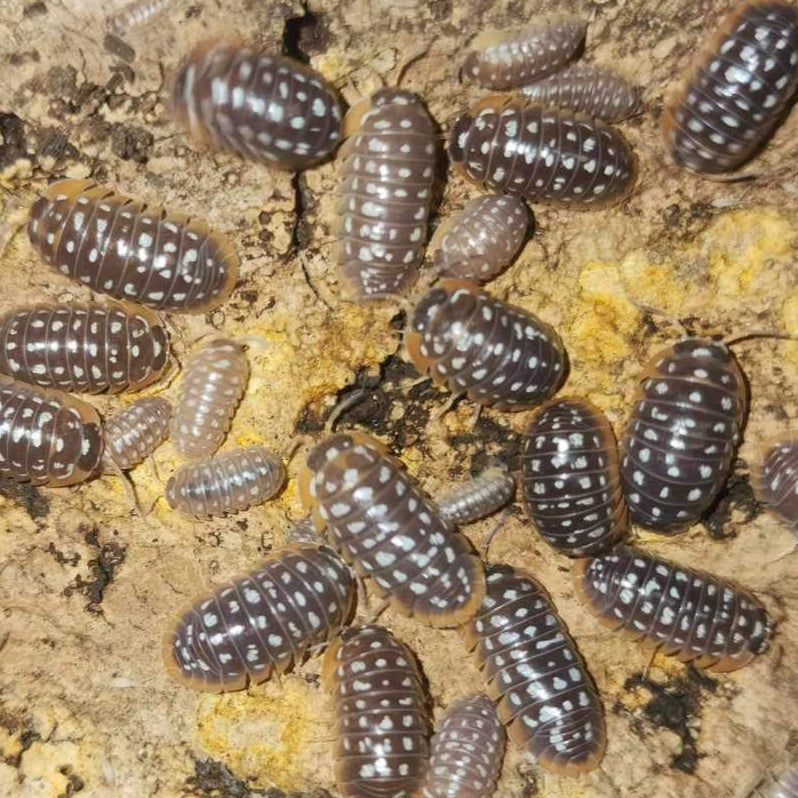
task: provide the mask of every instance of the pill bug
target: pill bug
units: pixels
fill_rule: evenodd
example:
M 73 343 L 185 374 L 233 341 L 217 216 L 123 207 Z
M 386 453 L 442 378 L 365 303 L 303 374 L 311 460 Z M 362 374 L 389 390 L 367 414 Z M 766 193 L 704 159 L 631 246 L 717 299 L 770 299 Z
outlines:
M 672 95 L 666 104 L 661 120 L 662 135 L 669 154 L 678 165 L 698 173 L 717 174 L 736 169 L 755 154 L 776 127 L 798 84 L 798 9 L 784 0 L 748 0 L 738 4 L 725 16 L 692 65 L 684 82 Z
M 256 570 L 228 581 L 210 595 L 199 599 L 183 614 L 164 638 L 163 651 L 168 674 L 179 683 L 205 692 L 227 692 L 239 690 L 286 671 L 310 652 L 330 640 L 351 615 L 355 597 L 355 585 L 349 570 L 335 553 L 326 546 L 292 544 L 270 555 Z
M 506 411 L 520 411 L 540 403 L 553 394 L 564 380 L 567 363 L 562 342 L 553 328 L 528 311 L 502 302 L 472 283 L 445 278 L 427 292 L 415 306 L 406 340 L 408 355 L 418 371 L 455 394 L 466 394 L 471 401 Z
M 17 379 L 43 387 L 69 391 L 95 393 L 109 390 L 113 393 L 144 388 L 159 378 L 168 364 L 169 355 L 167 330 L 152 313 L 142 308 L 113 306 L 60 304 L 53 306 L 42 305 L 14 310 L 0 317 L 0 371 Z
M 411 283 L 423 258 L 432 193 L 436 156 L 435 127 L 420 98 L 414 93 L 399 89 L 383 89 L 376 92 L 360 107 L 356 106 L 347 117 L 347 127 L 354 128 L 340 154 L 345 157 L 335 232 L 338 237 L 334 253 L 347 297 L 356 300 L 379 299 L 399 294 Z
M 603 756 L 606 742 L 603 708 L 575 644 L 545 590 L 531 577 L 507 565 L 495 564 L 487 566 L 487 592 L 482 606 L 472 622 L 463 628 L 462 633 L 469 649 L 474 651 L 488 684 L 488 692 L 498 703 L 499 717 L 506 726 L 511 740 L 532 754 L 539 765 L 547 770 L 566 775 L 572 775 L 595 768 Z
M 793 437 L 771 443 L 763 448 L 761 459 L 757 466 L 754 482 L 757 498 L 789 526 L 794 533 L 798 536 L 798 437 Z
M 484 195 L 473 199 L 456 215 L 447 219 L 436 231 L 429 245 L 434 265 L 442 276 L 479 282 L 486 282 L 495 278 L 512 262 L 524 241 L 530 220 L 530 214 L 522 201 L 514 197 L 503 197 Z
M 201 45 L 192 51 L 174 77 L 171 94 L 172 112 L 179 125 L 186 129 L 194 139 L 218 149 L 232 151 L 249 160 L 265 162 L 269 166 L 291 170 L 305 169 L 329 156 L 340 143 L 342 117 L 341 104 L 333 88 L 313 69 L 288 57 L 264 53 L 232 43 L 216 41 Z
M 657 353 L 643 370 L 628 423 L 621 441 L 621 473 L 624 492 L 632 522 L 662 533 L 678 532 L 699 520 L 712 504 L 730 473 L 747 411 L 747 392 L 743 375 L 734 356 L 724 343 L 700 338 L 687 338 Z
M 585 210 L 615 205 L 631 193 L 636 177 L 636 159 L 628 143 L 620 132 L 598 120 L 563 109 L 545 108 L 521 98 L 494 95 L 483 99 L 455 121 L 450 132 L 448 148 L 450 157 L 457 170 L 468 179 L 491 191 L 522 197 L 531 202 L 538 202 Z
M 450 525 L 457 526 L 481 519 L 492 514 L 506 505 L 514 495 L 516 486 L 514 478 L 505 468 L 496 466 L 488 468 L 476 477 L 456 487 L 437 500 L 441 518 Z
M 299 479 L 300 492 L 304 506 L 312 511 L 318 529 L 327 528 L 328 538 L 360 575 L 371 577 L 378 593 L 391 599 L 393 606 L 402 613 L 434 626 L 456 626 L 473 615 L 484 595 L 484 578 L 482 564 L 465 539 L 444 522 L 435 506 L 410 479 L 398 461 L 390 455 L 381 443 L 361 432 L 331 434 L 311 451 Z
M 638 639 L 650 640 L 664 655 L 677 655 L 681 661 L 719 672 L 732 671 L 744 666 L 766 650 L 772 629 L 765 607 L 751 593 L 731 582 L 691 568 L 686 568 L 633 547 L 621 546 L 612 551 L 577 563 L 575 572 L 578 591 L 586 606 L 604 624 Z
M 107 20 L 107 29 L 112 33 L 118 36 L 123 36 L 132 30 L 145 24 L 155 17 L 169 6 L 174 0 L 134 0 L 109 16 Z
M 506 733 L 498 717 L 495 706 L 487 695 L 478 694 L 459 699 L 450 706 L 436 728 L 431 744 L 430 762 L 423 793 L 423 798 L 488 798 L 493 794 L 502 764 L 506 739 Z
M 462 65 L 460 74 L 475 81 L 484 88 L 505 89 L 525 85 L 559 70 L 575 57 L 585 38 L 587 27 L 586 23 L 574 17 L 559 15 L 553 17 L 535 20 L 519 31 L 485 31 L 475 39 Z
M 566 108 L 573 112 L 583 113 L 590 117 L 610 122 L 619 122 L 637 113 L 641 107 L 641 89 L 612 70 L 590 65 L 574 65 L 541 80 L 521 88 L 520 93 L 530 101 L 548 107 Z
M 59 272 L 98 292 L 158 310 L 193 313 L 204 312 L 221 304 L 233 288 L 238 266 L 238 259 L 231 241 L 209 229 L 203 221 L 121 196 L 88 180 L 65 180 L 54 183 L 32 206 L 28 230 L 29 238 L 46 262 Z
M 538 531 L 548 544 L 562 553 L 576 557 L 585 556 L 610 547 L 623 536 L 628 522 L 619 472 L 617 446 L 611 426 L 602 412 L 586 400 L 563 398 L 553 400 L 542 407 L 530 422 L 523 436 L 521 453 L 522 479 L 521 484 L 525 508 Z
M 190 458 L 210 457 L 221 445 L 231 425 L 233 416 L 243 396 L 249 374 L 249 364 L 242 346 L 231 340 L 220 338 L 206 343 L 191 355 L 186 364 L 178 399 L 175 406 L 171 424 L 172 441 L 175 448 L 181 455 Z
M 57 391 L 30 386 L 0 375 L 0 475 L 21 482 L 58 487 L 71 485 L 84 481 L 98 472 L 103 452 L 103 437 L 99 415 L 90 405 Z
M 798 767 L 778 776 L 770 774 L 764 778 L 754 791 L 750 794 L 749 798 L 798 798 Z
M 185 465 L 178 469 L 167 483 L 165 494 L 168 504 L 173 508 L 186 515 L 201 518 L 236 513 L 265 502 L 276 494 L 285 482 L 285 468 L 280 458 L 263 447 L 257 445 L 222 452 L 214 457 Z
M 104 426 L 105 445 L 104 456 L 107 465 L 109 460 L 121 470 L 127 470 L 142 462 L 164 442 L 169 434 L 169 425 L 172 409 L 168 400 L 162 397 L 143 397 L 130 404 L 106 420 Z
M 369 625 L 359 628 L 345 629 L 329 648 L 324 659 L 323 680 L 326 688 L 334 697 L 338 738 L 334 749 L 335 779 L 339 791 L 344 798 L 384 798 L 388 796 L 418 796 L 427 770 L 429 746 L 427 739 L 430 725 L 429 701 L 414 656 L 407 646 L 382 627 Z

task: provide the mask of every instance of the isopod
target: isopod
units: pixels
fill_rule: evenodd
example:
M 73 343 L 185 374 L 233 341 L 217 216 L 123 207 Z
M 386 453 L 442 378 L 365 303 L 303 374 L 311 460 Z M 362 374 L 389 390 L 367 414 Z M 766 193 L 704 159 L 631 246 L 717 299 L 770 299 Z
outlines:
M 471 401 L 508 411 L 520 411 L 541 403 L 555 392 L 566 376 L 566 355 L 561 340 L 552 327 L 528 311 L 502 302 L 472 283 L 446 278 L 428 291 L 415 306 L 406 340 L 408 354 L 418 371 L 457 395 L 466 394 Z
M 130 469 L 142 462 L 164 442 L 169 434 L 169 425 L 172 409 L 168 400 L 159 396 L 143 397 L 130 404 L 106 420 L 104 426 L 104 435 L 105 443 L 104 458 L 123 471 Z
M 448 219 L 436 230 L 429 247 L 434 265 L 442 276 L 478 282 L 486 282 L 495 278 L 510 264 L 518 252 L 524 240 L 530 220 L 530 214 L 522 201 L 514 197 L 504 197 L 485 195 L 473 199 L 456 215 Z
M 744 666 L 766 650 L 771 632 L 771 623 L 764 607 L 751 593 L 730 582 L 700 571 L 684 567 L 632 547 L 620 546 L 612 551 L 577 563 L 576 578 L 577 588 L 588 609 L 604 624 L 638 639 L 650 640 L 666 655 L 677 655 L 681 661 L 719 672 L 732 671 Z
M 415 658 L 407 646 L 382 627 L 369 625 L 359 628 L 346 628 L 330 646 L 325 656 L 323 678 L 326 688 L 334 697 L 338 738 L 333 754 L 337 787 L 343 798 L 383 798 L 387 796 L 417 796 L 420 792 L 428 765 L 430 715 L 429 702 Z
M 161 322 L 150 312 L 142 308 L 114 306 L 60 304 L 52 306 L 42 305 L 14 310 L 0 317 L 0 371 L 16 379 L 43 387 L 76 392 L 96 393 L 109 390 L 113 393 L 144 388 L 159 378 L 168 364 L 169 354 L 167 332 Z
M 100 419 L 95 409 L 89 405 L 58 391 L 30 386 L 0 375 L 0 475 L 21 482 L 58 487 L 79 483 L 98 473 L 103 453 L 103 437 Z
M 65 180 L 54 183 L 32 206 L 28 230 L 29 238 L 46 262 L 60 273 L 98 292 L 158 310 L 193 313 L 205 312 L 221 304 L 234 287 L 238 264 L 235 248 L 228 239 L 210 230 L 203 221 L 121 196 L 88 180 Z
M 662 133 L 666 148 L 677 165 L 698 173 L 717 174 L 736 169 L 753 156 L 774 130 L 798 85 L 798 8 L 785 0 L 745 0 L 736 5 L 723 19 L 693 63 L 684 82 L 667 102 L 661 120 Z
M 556 773 L 571 775 L 594 769 L 602 758 L 606 742 L 603 708 L 575 644 L 551 601 L 541 586 L 529 576 L 506 565 L 493 564 L 487 567 L 487 592 L 481 608 L 471 623 L 463 627 L 462 633 L 469 649 L 474 651 L 488 685 L 489 695 L 498 702 L 499 717 L 507 728 L 511 740 L 532 754 L 540 766 Z
M 471 181 L 491 191 L 525 198 L 529 202 L 540 202 L 584 210 L 614 206 L 631 193 L 636 179 L 636 159 L 629 145 L 620 132 L 600 121 L 562 109 L 546 108 L 521 98 L 495 95 L 483 99 L 453 123 L 449 138 L 449 155 L 457 170 Z
M 180 454 L 189 458 L 209 457 L 220 447 L 231 425 L 233 416 L 243 396 L 249 373 L 249 364 L 242 345 L 227 339 L 216 339 L 203 345 L 188 359 L 171 423 L 172 444 Z
M 355 601 L 355 585 L 349 570 L 336 554 L 326 546 L 293 544 L 273 553 L 255 570 L 225 583 L 210 595 L 197 600 L 180 618 L 164 639 L 164 659 L 170 676 L 182 684 L 205 692 L 227 692 L 239 690 L 286 671 L 312 650 L 329 641 L 348 620 Z
M 757 498 L 764 504 L 779 518 L 784 521 L 793 532 L 798 536 L 798 437 L 793 436 L 772 443 L 764 447 L 761 461 L 758 465 L 754 481 Z
M 118 36 L 123 36 L 130 31 L 147 23 L 164 10 L 174 0 L 133 0 L 108 17 L 107 27 L 110 32 Z
M 749 798 L 798 798 L 798 768 L 793 769 L 777 776 L 771 774 L 766 777 L 749 796 Z
M 490 467 L 474 478 L 456 487 L 437 500 L 440 514 L 443 520 L 454 527 L 481 519 L 492 514 L 506 505 L 514 495 L 516 486 L 513 476 L 504 467 Z
M 484 577 L 481 561 L 471 551 L 466 540 L 445 522 L 435 506 L 409 478 L 398 461 L 389 455 L 381 443 L 361 432 L 332 434 L 309 453 L 299 484 L 304 507 L 313 511 L 318 530 L 327 528 L 328 538 L 361 575 L 372 577 L 378 594 L 389 597 L 396 610 L 434 626 L 456 626 L 471 617 L 481 602 L 484 592 Z
M 610 547 L 622 537 L 626 530 L 627 518 L 619 472 L 617 446 L 611 426 L 602 412 L 584 399 L 554 399 L 542 407 L 531 421 L 523 436 L 521 458 L 523 479 L 521 483 L 525 508 L 538 531 L 546 542 L 555 549 L 573 557 L 585 556 Z
M 269 54 L 226 42 L 211 42 L 193 50 L 174 78 L 171 97 L 172 111 L 177 121 L 194 139 L 218 149 L 232 151 L 249 160 L 261 161 L 273 167 L 299 171 L 327 158 L 340 143 L 342 115 L 340 102 L 333 88 L 313 69 L 288 57 Z

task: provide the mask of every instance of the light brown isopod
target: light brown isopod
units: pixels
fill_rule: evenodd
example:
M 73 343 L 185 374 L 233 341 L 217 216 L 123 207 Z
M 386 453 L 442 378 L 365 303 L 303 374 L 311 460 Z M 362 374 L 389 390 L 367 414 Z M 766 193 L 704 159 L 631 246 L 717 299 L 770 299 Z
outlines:
M 143 397 L 125 407 L 106 421 L 104 427 L 105 448 L 104 457 L 107 466 L 111 460 L 111 470 L 116 471 L 115 465 L 122 470 L 127 470 L 142 462 L 164 442 L 169 434 L 169 425 L 172 409 L 168 399 L 157 397 Z

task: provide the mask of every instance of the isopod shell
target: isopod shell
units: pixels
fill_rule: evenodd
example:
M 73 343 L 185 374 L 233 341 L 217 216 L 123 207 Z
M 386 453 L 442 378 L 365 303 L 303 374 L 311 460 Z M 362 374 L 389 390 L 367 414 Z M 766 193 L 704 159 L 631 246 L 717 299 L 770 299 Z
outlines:
M 457 526 L 475 521 L 491 515 L 506 505 L 512 498 L 515 492 L 516 486 L 513 476 L 503 467 L 489 467 L 476 477 L 453 489 L 437 500 L 441 517 L 450 525 Z
M 328 157 L 341 141 L 342 109 L 336 92 L 315 70 L 291 58 L 259 52 L 240 45 L 218 41 L 204 44 L 193 50 L 175 75 L 171 93 L 172 112 L 180 126 L 186 129 L 195 140 L 218 149 L 233 151 L 246 159 L 263 162 L 270 166 L 295 171 L 302 170 Z
M 360 107 L 356 106 L 347 117 L 347 124 L 355 127 L 341 152 L 345 158 L 335 230 L 338 236 L 334 254 L 347 298 L 357 301 L 382 299 L 402 293 L 413 280 L 423 259 L 432 194 L 437 148 L 433 123 L 418 94 L 398 89 L 384 89 L 376 92 Z
M 436 230 L 429 247 L 434 265 L 442 276 L 484 283 L 497 277 L 514 259 L 523 243 L 529 225 L 530 215 L 524 203 L 516 197 L 485 195 L 473 199 L 456 215 L 448 219 Z
M 530 101 L 548 107 L 564 108 L 612 123 L 621 121 L 637 113 L 641 107 L 641 89 L 610 69 L 588 65 L 574 65 L 530 85 L 521 88 L 520 93 Z
M 236 513 L 265 502 L 276 494 L 285 483 L 285 468 L 280 458 L 263 447 L 257 445 L 222 452 L 214 457 L 182 466 L 168 481 L 165 492 L 168 504 L 179 512 L 199 519 Z
M 429 700 L 414 656 L 408 647 L 382 627 L 370 625 L 359 628 L 346 628 L 330 646 L 325 656 L 323 678 L 326 689 L 333 695 L 338 738 L 334 748 L 335 778 L 338 790 L 344 798 L 385 798 L 389 796 L 419 796 L 428 765 L 430 716 Z
M 445 278 L 424 295 L 414 308 L 406 341 L 408 354 L 418 371 L 455 394 L 466 394 L 471 401 L 505 411 L 520 411 L 541 403 L 555 392 L 565 378 L 567 362 L 563 344 L 552 327 L 528 311 L 502 302 L 472 283 Z
M 231 425 L 233 416 L 243 396 L 249 374 L 249 364 L 242 345 L 227 339 L 216 339 L 205 344 L 190 356 L 186 364 L 178 399 L 175 405 L 171 426 L 172 444 L 180 454 L 189 458 L 209 457 L 221 446 Z
M 229 692 L 239 690 L 286 671 L 312 651 L 331 639 L 350 617 L 356 596 L 355 584 L 348 568 L 332 550 L 325 546 L 293 544 L 271 554 L 256 570 L 228 581 L 212 593 L 201 598 L 180 616 L 176 624 L 165 636 L 163 646 L 164 661 L 171 677 L 183 685 L 205 692 Z
M 75 392 L 97 393 L 107 390 L 114 392 L 142 389 L 159 378 L 168 364 L 169 355 L 167 330 L 152 313 L 142 308 L 114 306 L 58 304 L 53 306 L 41 305 L 14 310 L 0 317 L 0 371 L 16 379 L 43 387 Z
M 489 798 L 494 793 L 502 764 L 506 740 L 506 732 L 498 717 L 495 705 L 487 695 L 479 694 L 462 698 L 452 703 L 436 727 L 431 744 L 430 762 L 422 798 Z
M 759 600 L 749 592 L 731 582 L 691 568 L 687 568 L 633 547 L 620 546 L 612 551 L 578 562 L 575 573 L 577 589 L 587 608 L 605 625 L 635 638 L 651 641 L 666 655 L 677 655 L 681 661 L 718 672 L 728 672 L 744 666 L 767 649 L 772 627 L 766 610 Z
M 471 550 L 468 542 L 441 518 L 436 507 L 410 479 L 399 461 L 392 457 L 381 443 L 362 432 L 331 434 L 310 452 L 299 478 L 300 493 L 305 508 L 312 511 L 318 529 L 327 529 L 328 540 L 361 575 L 371 577 L 378 593 L 389 598 L 398 611 L 434 626 L 458 626 L 473 615 L 484 596 L 484 576 L 481 561 Z
M 498 703 L 499 717 L 507 728 L 511 740 L 531 754 L 542 768 L 563 775 L 575 775 L 595 768 L 603 756 L 606 740 L 603 707 L 575 644 L 546 592 L 533 578 L 507 565 L 496 564 L 487 566 L 487 592 L 482 606 L 472 622 L 462 628 L 462 633 L 469 649 L 474 652 L 488 685 L 488 692 Z
M 785 0 L 746 0 L 735 6 L 723 19 L 693 63 L 683 83 L 669 98 L 661 118 L 661 129 L 666 148 L 676 164 L 697 173 L 718 174 L 738 168 L 757 152 L 778 124 L 798 85 L 798 8 Z
M 747 798 L 798 798 L 798 767 L 779 775 L 769 774 Z
M 122 470 L 127 470 L 141 463 L 165 441 L 169 434 L 169 426 L 172 410 L 170 402 L 161 396 L 139 398 L 106 420 L 104 426 L 104 435 L 105 443 L 104 458 L 108 467 L 109 461 Z
M 506 89 L 525 85 L 560 70 L 575 57 L 585 38 L 587 27 L 586 23 L 576 18 L 562 15 L 535 20 L 519 30 L 505 31 L 490 30 L 484 32 L 474 40 L 461 68 L 461 75 L 476 81 L 482 88 L 497 89 Z
M 707 339 L 687 338 L 657 353 L 643 370 L 628 423 L 621 441 L 621 475 L 631 520 L 635 523 L 661 533 L 675 533 L 698 521 L 712 505 L 731 471 L 746 416 L 748 399 L 744 378 L 734 356 L 725 344 Z
M 111 15 L 107 21 L 107 27 L 110 32 L 119 36 L 123 36 L 132 30 L 147 23 L 167 8 L 174 0 L 133 0 Z
M 769 444 L 764 447 L 753 480 L 757 497 L 774 515 L 783 521 L 798 536 L 798 436 L 792 436 Z
M 93 407 L 58 391 L 31 386 L 0 375 L 0 475 L 21 482 L 58 487 L 68 486 L 81 482 L 98 473 L 103 453 L 103 436 L 99 415 Z
M 537 412 L 527 428 L 522 439 L 521 463 L 523 477 L 521 483 L 525 508 L 539 533 L 551 547 L 569 556 L 580 557 L 595 553 L 613 545 L 626 533 L 627 517 L 619 472 L 616 440 L 610 424 L 602 412 L 586 400 L 562 398 L 550 401 Z
M 546 108 L 521 98 L 496 95 L 482 99 L 466 114 L 458 118 L 451 128 L 448 149 L 451 160 L 459 172 L 468 179 L 488 190 L 523 198 L 532 203 L 538 202 L 581 210 L 604 208 L 617 204 L 631 193 L 636 179 L 636 159 L 628 143 L 620 132 L 598 120 L 563 109 Z
M 46 262 L 60 273 L 95 291 L 158 310 L 192 313 L 206 312 L 222 303 L 233 289 L 239 260 L 230 240 L 210 230 L 203 221 L 121 196 L 88 180 L 63 180 L 51 185 L 32 207 L 28 230 L 29 238 Z

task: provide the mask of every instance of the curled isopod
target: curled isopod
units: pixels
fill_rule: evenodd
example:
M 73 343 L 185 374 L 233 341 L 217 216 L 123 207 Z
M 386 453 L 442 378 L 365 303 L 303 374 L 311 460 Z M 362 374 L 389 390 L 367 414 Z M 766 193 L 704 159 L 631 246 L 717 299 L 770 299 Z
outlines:
M 174 78 L 171 97 L 172 111 L 177 120 L 194 138 L 215 148 L 232 151 L 249 160 L 262 161 L 273 167 L 295 170 L 305 169 L 329 156 L 340 143 L 342 115 L 340 102 L 333 88 L 313 69 L 288 57 L 268 54 L 234 44 L 216 41 L 201 45 L 192 51 Z
M 127 470 L 141 463 L 161 445 L 168 437 L 172 408 L 168 400 L 159 396 L 143 397 L 130 404 L 106 420 L 104 426 L 104 436 L 105 442 L 104 459 L 122 470 Z
M 797 767 L 779 775 L 769 774 L 762 781 L 747 798 L 798 798 L 798 767 Z
M 763 447 L 759 462 L 757 466 L 754 481 L 757 498 L 771 510 L 773 514 L 785 522 L 794 533 L 798 536 L 798 435 L 774 441 Z
M 220 447 L 231 425 L 233 416 L 243 396 L 249 374 L 249 365 L 243 346 L 229 339 L 216 339 L 203 345 L 188 359 L 171 423 L 172 444 L 180 454 L 189 458 L 209 457 Z
M 456 487 L 437 500 L 440 514 L 444 521 L 454 526 L 465 524 L 487 517 L 503 507 L 513 498 L 516 486 L 514 478 L 505 468 L 496 466 L 488 468 L 476 477 Z
M 160 377 L 168 363 L 169 354 L 167 330 L 152 313 L 142 308 L 114 306 L 60 304 L 52 306 L 42 305 L 14 310 L 0 317 L 0 371 L 17 379 L 47 388 L 78 392 L 96 393 L 108 390 L 115 392 L 144 388 Z
M 586 23 L 574 17 L 562 15 L 536 20 L 519 29 L 508 31 L 486 30 L 474 40 L 461 68 L 461 75 L 474 80 L 483 88 L 502 89 L 523 86 L 557 71 L 562 68 L 575 57 L 585 38 L 587 27 Z
M 530 215 L 524 203 L 515 197 L 487 195 L 472 199 L 458 214 L 445 220 L 436 231 L 429 245 L 435 267 L 443 276 L 479 282 L 486 282 L 495 278 L 512 262 L 522 245 L 529 225 Z
M 168 672 L 176 681 L 198 690 L 209 692 L 228 692 L 243 689 L 252 683 L 260 683 L 287 670 L 313 650 L 331 639 L 351 615 L 356 593 L 353 579 L 348 568 L 332 550 L 325 546 L 292 544 L 272 554 L 255 570 L 225 583 L 210 595 L 200 598 L 183 614 L 164 640 L 163 653 Z
M 28 230 L 29 238 L 46 262 L 60 273 L 98 292 L 158 310 L 192 313 L 205 312 L 221 304 L 233 289 L 238 266 L 238 258 L 230 241 L 209 229 L 203 221 L 124 197 L 89 180 L 65 180 L 54 183 L 32 207 Z

